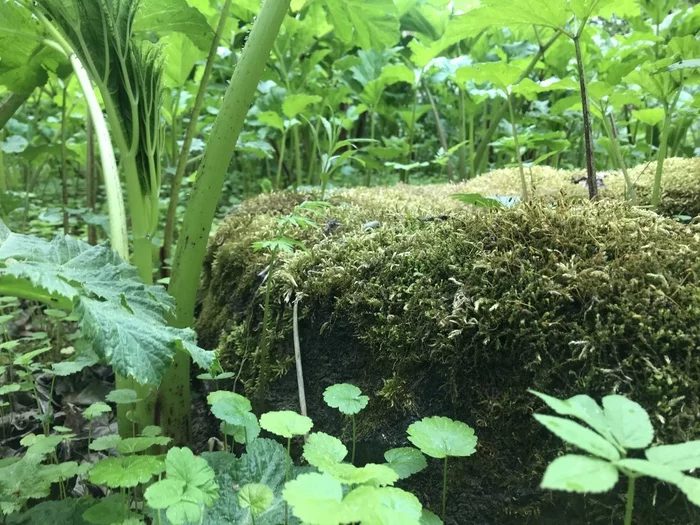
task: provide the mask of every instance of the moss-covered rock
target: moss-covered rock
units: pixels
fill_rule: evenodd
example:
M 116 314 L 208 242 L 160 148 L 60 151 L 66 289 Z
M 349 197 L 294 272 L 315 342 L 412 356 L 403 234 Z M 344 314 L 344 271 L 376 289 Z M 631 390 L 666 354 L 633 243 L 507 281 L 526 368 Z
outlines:
M 700 215 L 700 158 L 669 158 L 664 163 L 664 171 L 662 179 L 662 199 L 658 210 L 661 214 L 673 217 L 682 215 L 694 217 Z M 545 166 L 526 169 L 526 176 L 532 193 L 538 197 L 556 198 L 562 195 L 573 197 L 586 197 L 585 171 L 556 170 Z M 485 195 L 519 196 L 521 185 L 518 169 L 509 169 L 496 170 L 466 182 L 452 186 L 446 185 L 442 186 L 445 192 L 453 191 L 461 193 L 478 193 Z M 635 184 L 639 205 L 646 206 L 651 205 L 651 195 L 656 169 L 656 161 L 640 165 L 629 170 L 629 176 Z M 621 171 L 601 172 L 602 184 L 601 192 L 603 196 L 623 199 L 625 195 L 625 180 Z
M 563 447 L 534 421 L 531 414 L 543 405 L 525 391 L 531 387 L 563 398 L 582 392 L 598 397 L 614 392 L 631 396 L 651 412 L 660 442 L 676 442 L 700 436 L 700 260 L 700 225 L 684 225 L 617 201 L 536 203 L 501 210 L 466 208 L 448 197 L 455 187 L 438 187 L 346 190 L 334 194 L 317 230 L 298 232 L 310 250 L 284 256 L 273 277 L 271 311 L 275 378 L 266 401 L 273 407 L 297 407 L 291 331 L 291 300 L 300 297 L 300 327 L 307 399 L 316 430 L 347 431 L 342 418 L 322 404 L 323 389 L 343 380 L 359 385 L 373 400 L 359 419 L 362 458 L 381 462 L 383 450 L 406 444 L 405 429 L 412 420 L 429 415 L 448 415 L 474 426 L 480 439 L 477 455 L 452 463 L 449 523 L 495 525 L 532 523 L 573 524 L 609 523 L 613 509 L 620 506 L 619 494 L 587 498 L 541 492 L 537 487 L 545 467 Z M 239 384 L 252 396 L 258 373 L 258 344 L 262 318 L 262 278 L 269 256 L 251 251 L 251 243 L 274 235 L 276 218 L 310 196 L 290 193 L 262 197 L 244 204 L 224 222 L 210 242 L 204 276 L 202 304 L 197 326 L 203 344 L 218 348 L 224 364 L 240 374 Z M 642 495 L 637 509 L 646 524 L 690 524 L 699 518 L 680 496 L 662 487 L 655 501 Z M 438 508 L 442 472 L 436 465 L 407 481 L 425 504 Z M 656 489 L 651 482 L 640 483 L 644 495 Z

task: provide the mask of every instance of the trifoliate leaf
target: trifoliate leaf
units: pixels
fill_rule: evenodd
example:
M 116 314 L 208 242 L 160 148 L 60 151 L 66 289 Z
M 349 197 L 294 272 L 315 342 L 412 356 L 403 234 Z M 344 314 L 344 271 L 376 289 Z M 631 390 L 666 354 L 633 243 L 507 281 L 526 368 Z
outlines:
M 436 458 L 443 458 L 447 456 L 468 456 L 474 453 L 476 449 L 477 439 L 473 429 L 465 423 L 440 416 L 425 418 L 408 426 L 408 439 L 426 455 Z
M 301 475 L 286 484 L 283 493 L 283 498 L 291 507 L 292 514 L 309 525 L 334 525 L 346 521 L 358 521 L 343 519 L 346 515 L 346 507 L 342 504 L 343 492 L 342 485 L 327 474 L 310 473 Z
M 316 432 L 309 435 L 307 440 L 303 448 L 303 454 L 308 463 L 323 472 L 328 468 L 342 462 L 349 452 L 339 439 L 322 432 Z
M 619 460 L 620 456 L 618 450 L 610 443 L 598 434 L 587 428 L 573 421 L 559 417 L 535 414 L 535 419 L 545 426 L 549 430 L 560 438 L 569 443 L 573 444 L 591 454 L 613 461 Z
M 662 464 L 652 462 L 647 460 L 634 458 L 624 458 L 614 464 L 626 471 L 631 472 L 637 475 L 647 476 L 669 483 L 679 486 L 681 485 L 685 476 L 681 471 Z
M 112 411 L 111 407 L 107 404 L 103 402 L 96 402 L 89 406 L 84 410 L 82 415 L 86 419 L 90 421 L 98 417 L 102 414 L 107 413 Z
M 90 472 L 90 481 L 96 484 L 100 484 L 105 485 L 110 488 L 130 488 L 150 481 L 153 476 L 161 473 L 165 468 L 163 461 L 153 456 L 131 456 L 125 457 L 106 458 L 97 463 Z
M 393 524 L 410 525 L 419 525 L 422 509 L 422 505 L 414 495 L 400 489 L 392 487 L 375 487 L 363 486 L 355 489 L 348 494 L 343 501 L 346 506 L 352 509 L 352 512 L 359 516 L 363 525 L 389 525 Z
M 384 455 L 390 467 L 397 473 L 400 479 L 405 479 L 416 473 L 421 471 L 427 467 L 427 462 L 425 456 L 417 449 L 410 447 L 403 447 L 388 450 Z
M 92 441 L 93 442 L 89 445 L 90 450 L 99 451 L 104 451 L 116 447 L 121 440 L 120 436 L 116 434 L 111 434 L 113 435 L 102 436 Z
M 259 422 L 262 428 L 276 435 L 286 438 L 290 438 L 296 435 L 303 435 L 311 430 L 313 423 L 311 419 L 292 411 L 281 411 L 269 412 L 262 415 Z
M 574 455 L 567 455 L 556 458 L 547 468 L 541 483 L 541 488 L 583 493 L 600 493 L 609 491 L 617 482 L 619 475 L 618 470 L 612 463 L 599 459 L 586 456 Z
M 149 486 L 145 493 L 146 500 L 149 506 L 155 509 L 165 509 L 178 502 L 182 499 L 185 487 L 185 483 L 177 479 L 163 479 Z
M 350 415 L 356 414 L 366 407 L 369 399 L 368 396 L 362 394 L 361 390 L 356 386 L 345 383 L 333 385 L 327 388 L 323 393 L 324 401 L 331 407 L 340 410 L 343 414 Z
M 136 391 L 129 389 L 115 389 L 108 393 L 106 397 L 107 401 L 117 404 L 134 404 L 140 401 L 136 392 Z
M 126 455 L 133 454 L 144 451 L 154 446 L 164 446 L 169 444 L 172 439 L 164 436 L 156 436 L 154 437 L 136 437 L 123 439 L 116 445 L 117 451 L 121 454 Z
M 644 449 L 653 441 L 654 431 L 648 414 L 639 404 L 619 395 L 610 395 L 603 398 L 603 404 L 605 417 L 617 442 L 626 449 Z
M 241 487 L 238 496 L 238 503 L 243 508 L 249 508 L 251 513 L 256 516 L 266 511 L 270 506 L 274 498 L 274 494 L 271 488 L 264 484 L 256 483 L 250 483 Z
M 700 440 L 696 440 L 689 442 L 671 445 L 663 445 L 649 448 L 645 452 L 647 459 L 654 463 L 661 464 L 680 471 L 686 471 L 696 469 L 700 469 Z

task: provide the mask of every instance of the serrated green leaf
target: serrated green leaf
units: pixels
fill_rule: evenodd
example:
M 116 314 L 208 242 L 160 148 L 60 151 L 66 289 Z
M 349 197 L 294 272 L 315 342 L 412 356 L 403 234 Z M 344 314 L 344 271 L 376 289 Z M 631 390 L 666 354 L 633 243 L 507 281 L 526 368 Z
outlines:
M 663 445 L 652 447 L 646 450 L 645 454 L 648 460 L 654 463 L 661 464 L 680 471 L 686 471 L 696 469 L 700 469 L 700 440 L 697 440 L 689 442 L 671 445 Z
M 283 498 L 291 507 L 291 513 L 302 521 L 311 525 L 324 525 L 357 520 L 351 519 L 346 519 L 347 511 L 342 502 L 343 494 L 342 484 L 325 474 L 310 473 L 303 474 L 286 484 L 283 493 Z
M 137 392 L 131 389 L 116 389 L 109 392 L 106 396 L 106 400 L 113 403 L 118 404 L 133 404 L 140 401 Z
M 619 476 L 617 468 L 611 463 L 600 459 L 577 455 L 567 455 L 556 458 L 547 468 L 541 484 L 542 488 L 571 492 L 588 493 L 599 493 L 608 491 L 616 484 Z
M 98 417 L 102 414 L 107 413 L 112 411 L 111 407 L 105 403 L 101 402 L 97 402 L 87 407 L 83 412 L 83 417 L 88 420 L 92 420 Z
M 427 461 L 424 455 L 417 449 L 410 447 L 403 447 L 388 450 L 384 455 L 390 467 L 397 473 L 400 479 L 405 479 L 416 473 L 421 471 L 427 467 Z
M 433 513 L 427 509 L 423 509 L 420 520 L 420 525 L 442 525 L 443 523 L 441 519 Z
M 116 446 L 117 450 L 120 454 L 126 455 L 133 454 L 147 450 L 154 446 L 165 446 L 169 444 L 171 440 L 170 438 L 163 436 L 156 436 L 154 437 L 135 437 L 122 439 Z
M 226 422 L 221 422 L 221 427 L 222 433 L 232 436 L 237 443 L 246 444 L 250 443 L 258 437 L 261 429 L 256 416 L 253 413 L 248 412 L 241 414 L 238 424 L 230 424 Z
M 651 477 L 659 480 L 679 486 L 681 485 L 685 476 L 682 472 L 665 465 L 642 459 L 632 458 L 626 458 L 614 463 L 619 467 L 634 474 Z
M 219 496 L 218 487 L 214 480 L 215 474 L 204 458 L 196 457 L 190 449 L 174 447 L 168 452 L 165 462 L 167 479 L 178 480 L 185 484 L 184 494 L 183 498 L 189 501 L 194 501 L 199 505 L 210 507 Z
M 368 396 L 362 394 L 361 389 L 351 384 L 343 383 L 330 386 L 323 393 L 324 400 L 330 407 L 335 408 L 344 414 L 349 415 L 353 415 L 358 413 L 367 406 L 369 400 Z
M 364 49 L 386 49 L 398 43 L 400 28 L 396 6 L 392 0 L 322 0 L 328 10 L 330 20 L 335 28 L 335 33 L 340 40 L 347 44 L 353 43 Z
M 195 8 L 191 6 L 184 0 L 149 0 L 142 4 L 134 21 L 134 32 L 149 33 L 153 32 L 162 34 L 167 33 L 180 33 L 188 37 L 200 50 L 209 51 L 214 34 L 205 17 Z
M 614 437 L 620 445 L 628 449 L 644 449 L 653 441 L 654 431 L 650 419 L 646 411 L 637 403 L 619 395 L 610 395 L 603 398 L 603 404 L 605 417 L 608 422 Z
M 573 421 L 559 417 L 536 414 L 533 417 L 542 424 L 549 430 L 560 438 L 569 443 L 573 444 L 591 454 L 613 461 L 617 460 L 621 457 L 615 446 L 607 441 L 601 436 L 593 431 Z
M 284 411 L 275 411 L 266 413 L 261 416 L 259 423 L 262 428 L 276 435 L 286 438 L 290 438 L 296 435 L 303 435 L 309 432 L 313 425 L 312 419 L 292 411 L 286 410 Z
M 422 506 L 416 496 L 400 489 L 392 487 L 376 487 L 362 486 L 351 491 L 343 500 L 344 505 L 350 509 L 351 515 L 358 516 L 362 524 L 371 525 L 397 524 L 408 525 L 419 525 L 422 511 Z
M 247 484 L 240 488 L 238 495 L 238 501 L 241 508 L 249 508 L 251 513 L 256 516 L 266 511 L 270 506 L 274 499 L 274 494 L 271 488 L 264 484 L 256 483 Z
M 154 425 L 151 425 L 144 427 L 142 431 L 141 432 L 141 436 L 148 437 L 156 437 L 162 435 L 163 432 L 161 427 L 159 426 Z
M 185 485 L 184 481 L 177 479 L 163 479 L 149 486 L 145 493 L 145 497 L 149 506 L 155 509 L 165 509 L 177 503 L 181 500 L 184 493 Z
M 105 485 L 110 488 L 130 488 L 150 481 L 153 476 L 159 474 L 165 470 L 165 466 L 162 460 L 152 456 L 128 456 L 130 457 L 107 458 L 100 461 L 92 468 L 89 478 L 92 483 Z
M 357 467 L 351 464 L 344 463 L 326 465 L 324 472 L 330 475 L 335 479 L 340 482 L 347 485 L 362 485 L 381 486 L 392 485 L 400 478 L 396 471 L 387 465 L 369 463 L 361 467 Z
M 322 101 L 322 97 L 315 95 L 311 95 L 303 93 L 297 94 L 287 95 L 284 100 L 282 107 L 283 112 L 288 119 L 294 118 L 295 117 L 306 110 L 309 106 Z
M 342 462 L 348 454 L 348 450 L 339 439 L 322 432 L 316 432 L 309 435 L 303 449 L 303 454 L 308 463 L 323 472 L 332 466 Z
M 475 452 L 477 441 L 474 430 L 465 423 L 440 416 L 424 418 L 420 421 L 412 423 L 408 428 L 408 440 L 425 454 L 435 458 L 443 458 L 447 456 L 469 456 Z
M 113 494 L 101 499 L 95 504 L 83 513 L 83 518 L 90 523 L 94 525 L 117 525 L 128 519 L 135 518 L 139 515 L 130 511 L 124 500 L 124 496 L 120 494 Z
M 116 434 L 111 435 L 103 436 L 97 438 L 90 443 L 90 450 L 99 451 L 103 451 L 115 448 L 122 438 Z
M 192 40 L 182 33 L 173 33 L 161 38 L 159 42 L 163 48 L 163 54 L 165 62 L 164 73 L 164 81 L 167 87 L 176 88 L 184 86 L 191 74 L 197 62 L 202 60 L 206 57 L 206 53 L 195 45 Z

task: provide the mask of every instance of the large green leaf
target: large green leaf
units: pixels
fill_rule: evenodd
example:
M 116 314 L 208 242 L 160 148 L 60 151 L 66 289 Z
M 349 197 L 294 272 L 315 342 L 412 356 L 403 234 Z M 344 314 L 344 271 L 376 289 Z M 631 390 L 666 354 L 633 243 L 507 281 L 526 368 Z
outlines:
M 465 423 L 440 416 L 432 416 L 413 423 L 408 428 L 408 439 L 425 454 L 435 458 L 443 458 L 447 456 L 468 456 L 474 453 L 476 449 L 477 439 L 473 429 Z
M 353 490 L 344 498 L 343 503 L 345 507 L 351 509 L 349 512 L 351 516 L 358 516 L 363 525 L 382 525 L 387 524 L 418 525 L 421 517 L 422 506 L 417 497 L 410 493 L 394 487 L 376 487 L 362 486 Z
M 174 306 L 172 299 L 161 286 L 147 286 L 142 283 L 135 268 L 121 261 L 118 255 L 104 246 L 93 246 L 69 237 L 57 237 L 51 242 L 29 236 L 12 233 L 0 222 L 0 289 L 3 294 L 36 299 L 68 311 L 74 309 L 77 316 L 82 338 L 99 357 L 113 366 L 120 375 L 132 377 L 142 384 L 158 385 L 170 364 L 176 351 L 187 351 L 200 366 L 208 369 L 213 361 L 213 354 L 197 347 L 193 330 L 168 327 L 166 321 Z
M 609 491 L 617 482 L 619 475 L 617 468 L 613 464 L 600 459 L 577 455 L 566 455 L 557 458 L 547 467 L 541 484 L 541 488 L 583 493 L 597 493 Z
M 160 42 L 163 46 L 163 55 L 165 59 L 164 80 L 167 86 L 176 88 L 184 86 L 197 62 L 204 59 L 206 55 L 205 52 L 200 49 L 187 37 L 181 33 L 174 33 L 161 38 Z
M 287 454 L 283 446 L 273 440 L 260 438 L 251 442 L 246 448 L 246 452 L 239 458 L 229 453 L 219 452 L 202 454 L 216 474 L 215 480 L 220 487 L 233 487 L 234 490 L 221 490 L 220 497 L 211 509 L 205 512 L 204 525 L 222 525 L 232 523 L 239 525 L 253 525 L 249 509 L 241 507 L 236 489 L 251 483 L 263 484 L 271 488 L 274 494 L 274 498 L 270 506 L 263 512 L 255 516 L 255 525 L 278 525 L 284 522 L 284 502 L 281 495 L 285 480 L 287 461 Z M 308 470 L 293 465 L 291 473 L 293 477 Z M 295 524 L 297 520 L 289 520 Z
M 283 494 L 284 499 L 291 507 L 291 512 L 305 523 L 313 525 L 325 525 L 335 523 L 345 523 L 359 520 L 355 519 L 356 515 L 350 516 L 342 502 L 343 494 L 342 484 L 325 474 L 309 473 L 302 475 L 286 484 Z
M 206 17 L 195 8 L 189 5 L 186 0 L 149 0 L 142 3 L 134 22 L 134 33 L 147 33 L 152 32 L 161 34 L 174 32 L 185 34 L 200 50 L 209 51 L 214 34 L 207 21 Z
M 392 0 L 323 0 L 329 12 L 330 18 L 335 28 L 335 35 L 346 44 L 354 44 L 365 49 L 382 49 L 393 46 L 398 42 L 400 26 L 396 6 Z

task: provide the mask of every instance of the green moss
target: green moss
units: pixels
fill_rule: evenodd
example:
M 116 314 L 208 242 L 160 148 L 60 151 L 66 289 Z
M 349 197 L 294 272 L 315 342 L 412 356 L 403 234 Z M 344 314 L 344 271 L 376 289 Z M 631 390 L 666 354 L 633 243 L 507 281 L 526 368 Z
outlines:
M 700 431 L 700 362 L 697 351 L 700 335 L 700 225 L 684 225 L 617 201 L 561 200 L 553 204 L 538 202 L 502 210 L 468 208 L 449 198 L 456 186 L 337 191 L 319 224 L 340 223 L 335 229 L 298 232 L 310 250 L 283 257 L 273 281 L 273 324 L 277 327 L 273 350 L 279 377 L 269 395 L 269 404 L 296 408 L 295 374 L 284 372 L 292 366 L 290 299 L 301 293 L 301 336 L 309 410 L 318 430 L 337 432 L 345 423 L 320 402 L 323 388 L 337 381 L 355 382 L 373 399 L 359 425 L 367 459 L 375 451 L 405 444 L 405 429 L 414 418 L 438 414 L 462 419 L 475 427 L 481 441 L 478 455 L 455 464 L 454 485 L 464 489 L 450 498 L 465 518 L 477 523 L 539 523 L 539 516 L 552 512 L 554 495 L 541 493 L 536 488 L 545 466 L 562 446 L 538 426 L 530 414 L 542 405 L 525 392 L 531 387 L 562 397 L 585 392 L 599 397 L 615 391 L 632 397 L 651 412 L 660 441 L 673 442 L 696 438 Z M 253 392 L 257 371 L 256 350 L 262 316 L 261 272 L 267 264 L 267 256 L 251 252 L 250 243 L 273 234 L 274 219 L 310 195 L 283 194 L 252 200 L 227 219 L 213 238 L 208 253 L 198 330 L 205 344 L 218 347 L 222 360 L 237 373 L 247 394 Z M 619 503 L 613 499 L 561 497 L 557 517 L 569 523 L 592 523 Z M 439 469 L 416 477 L 411 486 L 426 504 L 435 499 L 440 478 Z M 669 508 L 639 504 L 649 523 L 667 523 Z M 690 515 L 683 509 L 676 523 L 689 523 Z M 378 228 L 362 228 L 371 221 L 380 221 Z

